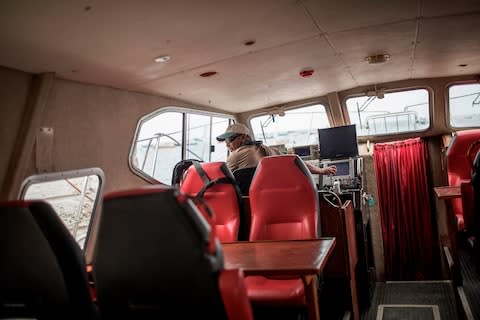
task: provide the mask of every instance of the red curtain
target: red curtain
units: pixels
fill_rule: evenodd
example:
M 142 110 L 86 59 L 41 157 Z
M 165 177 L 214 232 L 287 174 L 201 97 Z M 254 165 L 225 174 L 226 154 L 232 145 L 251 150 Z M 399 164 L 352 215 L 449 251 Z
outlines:
M 438 276 L 439 264 L 437 247 L 433 229 L 429 192 L 430 188 L 427 179 L 427 162 L 428 156 L 426 146 L 423 140 L 417 138 L 391 143 L 375 144 L 374 151 L 375 174 L 376 174 L 378 191 L 385 259 L 385 275 L 387 280 L 423 280 L 434 279 Z

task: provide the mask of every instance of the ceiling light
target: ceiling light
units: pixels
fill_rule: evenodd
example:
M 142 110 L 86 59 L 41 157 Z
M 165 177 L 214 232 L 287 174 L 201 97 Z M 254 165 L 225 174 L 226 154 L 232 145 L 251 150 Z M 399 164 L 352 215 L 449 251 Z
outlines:
M 156 58 L 155 59 L 154 61 L 158 63 L 163 63 L 167 62 L 172 58 L 168 55 L 163 55 L 165 56 L 160 56 Z
M 376 55 L 372 55 L 365 58 L 365 61 L 369 64 L 379 64 L 387 62 L 390 58 L 390 55 L 388 54 L 380 54 Z

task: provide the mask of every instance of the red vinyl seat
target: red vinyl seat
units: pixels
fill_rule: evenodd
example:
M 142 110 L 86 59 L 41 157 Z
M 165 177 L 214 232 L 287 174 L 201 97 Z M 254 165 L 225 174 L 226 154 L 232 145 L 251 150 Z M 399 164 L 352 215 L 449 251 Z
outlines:
M 461 187 L 462 183 L 468 184 L 471 178 L 473 161 L 477 151 L 480 147 L 480 144 L 476 141 L 480 141 L 480 129 L 473 129 L 456 132 L 450 143 L 446 154 L 447 162 L 448 182 L 450 186 L 460 186 L 464 192 L 469 192 L 467 185 Z M 457 219 L 457 227 L 459 231 L 463 231 L 471 226 L 473 222 L 473 211 L 466 211 L 462 203 L 469 200 L 467 199 L 457 198 L 459 199 L 451 199 L 451 208 Z
M 241 227 L 242 208 L 241 201 L 241 195 L 232 173 L 228 168 L 224 162 L 214 162 L 202 163 L 196 162 L 188 168 L 180 185 L 180 190 L 185 193 L 202 198 L 214 213 L 215 217 L 216 232 L 218 237 L 222 242 L 239 240 L 239 231 Z
M 94 256 L 93 271 L 97 293 L 97 301 L 102 319 L 157 319 L 169 316 L 180 319 L 217 319 L 252 320 L 253 315 L 244 284 L 242 271 L 237 269 L 225 270 L 223 263 L 223 251 L 219 240 L 212 235 L 212 218 L 203 216 L 198 210 L 192 198 L 175 188 L 162 185 L 154 186 L 111 193 L 105 196 Z
M 253 241 L 258 240 L 282 240 L 313 239 L 318 237 L 319 206 L 318 201 L 317 188 L 309 171 L 301 159 L 295 155 L 267 156 L 260 161 L 250 187 L 251 225 L 249 240 Z M 275 306 L 283 306 L 306 307 L 306 302 L 303 281 L 299 278 L 278 277 L 268 278 L 260 276 L 248 276 L 245 280 L 249 299 L 253 304 Z

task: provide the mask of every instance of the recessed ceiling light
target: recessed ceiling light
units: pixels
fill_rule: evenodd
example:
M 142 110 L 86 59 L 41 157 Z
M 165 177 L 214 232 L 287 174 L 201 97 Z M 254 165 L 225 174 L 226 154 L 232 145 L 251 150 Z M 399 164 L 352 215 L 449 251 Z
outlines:
M 164 56 L 160 56 L 156 58 L 155 57 L 155 62 L 159 63 L 163 63 L 167 62 L 172 58 L 168 55 L 162 55 Z
M 380 54 L 376 55 L 372 55 L 365 58 L 365 61 L 369 64 L 379 64 L 387 62 L 390 58 L 390 55 L 388 54 Z
M 255 40 L 251 39 L 252 40 L 248 40 L 244 42 L 245 47 L 246 46 L 250 46 L 255 44 L 256 42 Z

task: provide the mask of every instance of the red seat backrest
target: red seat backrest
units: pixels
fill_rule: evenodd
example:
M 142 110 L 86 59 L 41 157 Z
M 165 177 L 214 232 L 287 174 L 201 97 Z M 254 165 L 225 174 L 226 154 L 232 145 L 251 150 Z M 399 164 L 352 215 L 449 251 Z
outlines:
M 206 176 L 208 181 L 219 181 L 219 183 L 214 183 L 206 189 L 202 197 L 215 215 L 215 222 L 217 235 L 221 242 L 238 240 L 241 215 L 241 196 L 237 185 L 235 184 L 233 175 L 224 162 L 210 162 L 208 163 L 197 163 L 201 168 Z M 191 165 L 187 170 L 184 176 L 184 179 L 180 186 L 180 190 L 185 193 L 195 196 L 202 190 L 207 182 L 201 175 L 198 169 L 195 165 Z
M 250 200 L 252 219 L 250 233 L 250 240 L 271 240 L 280 239 L 285 240 L 317 238 L 319 205 L 316 186 L 310 173 L 301 159 L 295 155 L 267 156 L 260 161 L 250 187 Z
M 250 187 L 249 193 L 251 210 L 251 222 L 249 239 L 253 241 L 258 240 L 285 240 L 312 239 L 317 237 L 319 204 L 316 186 L 311 175 L 303 161 L 296 155 L 279 155 L 262 158 L 258 165 Z M 271 306 L 287 306 L 306 307 L 305 287 L 301 279 L 294 277 L 275 277 L 247 276 L 246 280 L 247 292 L 250 301 L 255 304 Z
M 471 130 L 457 131 L 451 141 L 446 154 L 447 160 L 448 183 L 452 186 L 460 186 L 463 181 L 471 179 L 472 169 L 472 160 L 468 153 L 473 153 L 477 147 L 471 145 L 476 145 L 480 147 L 480 144 L 475 143 L 480 140 L 480 129 L 473 129 Z M 451 200 L 451 206 L 454 214 L 458 217 L 460 221 L 464 219 L 464 211 L 461 198 Z M 468 221 L 465 221 L 465 227 L 468 227 Z M 458 229 L 464 229 L 460 225 Z

